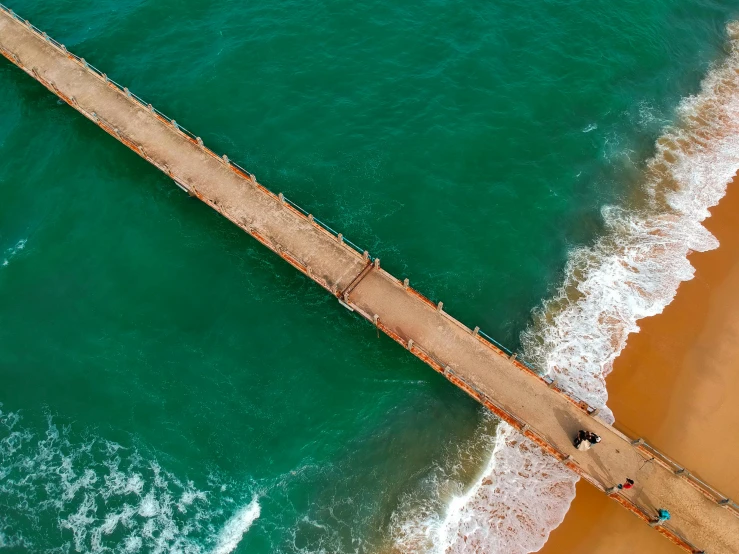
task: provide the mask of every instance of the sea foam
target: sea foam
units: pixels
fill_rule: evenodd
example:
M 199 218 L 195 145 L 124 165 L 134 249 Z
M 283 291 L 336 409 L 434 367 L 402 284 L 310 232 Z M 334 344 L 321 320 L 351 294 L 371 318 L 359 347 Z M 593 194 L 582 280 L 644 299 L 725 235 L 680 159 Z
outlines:
M 211 554 L 230 554 L 238 545 L 244 535 L 259 516 L 261 511 L 260 506 L 256 498 L 247 505 L 238 510 L 234 516 L 226 522 L 218 536 L 217 543 Z
M 9 508 L 0 512 L 0 547 L 22 547 L 33 552 L 140 553 L 227 554 L 234 550 L 259 514 L 260 508 L 255 499 L 229 518 L 223 506 L 238 506 L 243 500 L 243 494 L 231 495 L 228 491 L 232 486 L 210 475 L 207 491 L 161 467 L 155 459 L 143 456 L 136 450 L 96 437 L 77 440 L 69 428 L 59 427 L 49 416 L 45 433 L 39 433 L 23 426 L 22 418 L 16 413 L 3 411 L 0 404 L 0 494 Z
M 21 239 L 12 247 L 6 249 L 4 253 L 4 257 L 2 262 L 2 266 L 9 266 L 10 260 L 25 248 L 27 241 L 26 239 Z
M 692 252 L 718 248 L 718 241 L 702 226 L 710 207 L 718 203 L 739 166 L 739 22 L 727 26 L 730 48 L 729 58 L 708 73 L 698 94 L 682 100 L 674 126 L 668 128 L 657 142 L 655 155 L 647 164 L 641 194 L 625 207 L 605 207 L 602 212 L 607 231 L 591 247 L 574 249 L 570 254 L 563 281 L 556 294 L 535 311 L 532 323 L 522 336 L 523 356 L 558 381 L 568 393 L 602 409 L 602 417 L 614 420 L 606 405 L 608 397 L 604 381 L 630 334 L 639 331 L 638 320 L 660 313 L 673 299 L 681 282 L 691 279 L 695 273 L 687 257 Z M 574 496 L 577 478 L 506 424 L 499 425 L 490 460 L 481 476 L 465 493 L 452 498 L 441 516 L 429 516 L 413 524 L 414 533 L 428 538 L 426 551 L 448 554 L 486 552 L 513 554 L 533 552 L 541 549 L 551 530 L 561 523 Z M 406 552 L 410 533 L 396 537 L 396 547 Z

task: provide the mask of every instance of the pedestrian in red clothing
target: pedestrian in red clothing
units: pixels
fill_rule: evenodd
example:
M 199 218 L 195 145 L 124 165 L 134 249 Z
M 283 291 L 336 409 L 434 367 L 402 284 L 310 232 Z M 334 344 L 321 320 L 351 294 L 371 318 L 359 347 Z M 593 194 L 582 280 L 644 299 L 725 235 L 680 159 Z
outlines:
M 634 483 L 635 483 L 632 479 L 628 478 L 627 478 L 625 483 L 617 485 L 618 489 L 628 490 L 629 489 L 633 488 Z

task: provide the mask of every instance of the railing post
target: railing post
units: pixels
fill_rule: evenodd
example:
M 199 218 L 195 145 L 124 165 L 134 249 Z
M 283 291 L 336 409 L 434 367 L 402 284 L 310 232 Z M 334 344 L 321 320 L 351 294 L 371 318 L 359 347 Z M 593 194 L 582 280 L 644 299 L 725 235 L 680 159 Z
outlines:
M 409 339 L 407 343 L 407 348 L 410 352 L 412 350 L 414 342 L 413 339 Z
M 307 219 L 308 217 L 308 219 L 311 223 L 314 222 L 314 216 L 312 214 L 308 214 Z
M 443 312 L 443 302 L 440 301 L 437 305 L 437 311 L 439 312 Z
M 477 335 L 479 334 L 480 328 L 479 326 L 475 326 L 475 327 L 472 332 L 472 334 L 476 336 Z
M 229 163 L 229 159 L 227 155 L 224 154 L 222 157 L 223 161 L 228 164 Z
M 374 263 L 374 267 L 375 269 L 379 269 L 380 267 L 380 260 L 379 258 L 375 258 Z
M 202 147 L 204 146 L 203 140 L 199 137 L 196 137 L 196 141 L 199 146 Z
M 337 238 L 338 242 L 343 242 L 343 235 L 342 233 L 338 233 Z
M 403 281 L 403 286 L 406 291 L 409 287 L 409 278 L 405 278 Z

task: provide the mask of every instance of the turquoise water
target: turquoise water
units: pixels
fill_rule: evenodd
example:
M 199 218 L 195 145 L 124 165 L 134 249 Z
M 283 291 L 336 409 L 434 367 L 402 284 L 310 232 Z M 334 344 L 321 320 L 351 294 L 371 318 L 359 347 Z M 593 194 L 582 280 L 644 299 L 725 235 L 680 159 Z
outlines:
M 294 270 L 60 102 L 5 60 L 0 65 L 0 401 L 0 544 L 9 552 L 376 552 L 389 546 L 409 504 L 442 513 L 446 500 L 469 484 L 489 456 L 494 425 L 470 399 L 352 314 Z M 717 2 L 573 3 L 565 1 L 385 3 L 222 2 L 212 6 L 190 1 L 47 2 L 26 0 L 8 6 L 257 175 L 266 186 L 283 193 L 382 259 L 383 267 L 411 283 L 458 318 L 516 349 L 532 312 L 562 279 L 569 252 L 604 233 L 601 207 L 629 199 L 664 127 L 673 120 L 679 100 L 695 92 L 710 66 L 724 56 L 725 26 L 739 11 Z

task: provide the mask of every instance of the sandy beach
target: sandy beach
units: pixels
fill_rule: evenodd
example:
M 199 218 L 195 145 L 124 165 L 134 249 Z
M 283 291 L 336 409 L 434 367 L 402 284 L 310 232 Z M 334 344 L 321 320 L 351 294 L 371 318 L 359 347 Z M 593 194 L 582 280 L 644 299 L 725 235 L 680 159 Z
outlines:
M 634 436 L 640 436 L 682 464 L 693 473 L 732 498 L 739 498 L 739 466 L 735 463 L 739 450 L 739 404 L 735 401 L 739 388 L 739 223 L 739 178 L 735 178 L 728 191 L 705 224 L 721 243 L 717 250 L 692 254 L 690 260 L 696 271 L 694 279 L 681 285 L 673 302 L 660 315 L 640 321 L 641 331 L 629 337 L 627 347 L 617 360 L 613 371 L 607 380 L 609 403 L 617 420 L 616 426 Z M 580 553 L 610 554 L 640 552 L 653 554 L 674 553 L 682 551 L 630 514 L 585 483 L 579 482 L 577 496 L 562 525 L 553 532 L 541 552 L 545 554 Z

